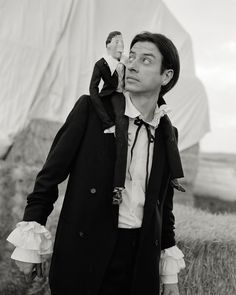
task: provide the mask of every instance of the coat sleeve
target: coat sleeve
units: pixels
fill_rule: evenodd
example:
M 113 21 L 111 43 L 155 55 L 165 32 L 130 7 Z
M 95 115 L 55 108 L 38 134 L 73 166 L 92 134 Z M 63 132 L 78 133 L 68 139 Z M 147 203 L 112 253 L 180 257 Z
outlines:
M 96 111 L 98 115 L 102 122 L 103 128 L 104 130 L 109 128 L 113 126 L 115 124 L 111 119 L 107 113 L 105 109 L 101 100 L 101 98 L 99 95 L 99 84 L 102 78 L 102 72 L 97 62 L 94 67 L 90 83 L 89 90 L 91 98 L 91 100 Z
M 171 185 L 169 180 L 167 191 L 167 194 L 163 205 L 163 209 L 162 230 L 162 238 L 161 249 L 163 250 L 167 248 L 169 248 L 175 245 L 176 244 L 175 239 L 175 231 L 174 233 L 175 225 L 175 218 L 173 212 L 173 205 L 174 189 Z M 174 126 L 174 130 L 177 143 L 178 141 L 178 130 Z
M 56 135 L 53 142 L 46 160 L 44 166 L 38 174 L 35 182 L 33 192 L 28 195 L 27 200 L 27 205 L 25 209 L 23 220 L 26 221 L 35 221 L 45 226 L 47 218 L 53 209 L 53 203 L 58 199 L 58 184 L 65 180 L 69 174 L 74 159 L 77 153 L 85 132 L 86 130 L 86 125 L 88 114 L 88 107 L 89 101 L 88 96 L 83 95 L 76 103 L 74 107 L 68 116 L 65 122 Z
M 175 239 L 175 231 L 174 233 L 175 225 L 175 218 L 173 212 L 173 197 L 174 193 L 173 188 L 169 183 L 168 185 L 166 198 L 165 199 L 163 207 L 162 229 L 161 248 L 161 250 L 172 247 L 176 244 Z

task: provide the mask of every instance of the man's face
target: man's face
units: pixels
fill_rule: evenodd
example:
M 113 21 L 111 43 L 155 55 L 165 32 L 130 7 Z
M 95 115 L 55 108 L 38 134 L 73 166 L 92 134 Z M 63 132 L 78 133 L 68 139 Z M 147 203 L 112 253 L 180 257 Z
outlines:
M 162 61 L 162 55 L 154 44 L 150 42 L 147 41 L 143 42 L 138 42 L 134 44 L 130 51 L 129 57 L 126 69 L 125 86 L 126 90 L 132 93 L 142 93 L 151 94 L 158 93 L 165 77 L 165 70 L 163 74 L 160 74 Z
M 113 37 L 111 41 L 107 46 L 108 51 L 111 56 L 115 59 L 120 60 L 121 57 L 124 50 L 124 45 L 122 35 L 115 35 L 117 36 Z

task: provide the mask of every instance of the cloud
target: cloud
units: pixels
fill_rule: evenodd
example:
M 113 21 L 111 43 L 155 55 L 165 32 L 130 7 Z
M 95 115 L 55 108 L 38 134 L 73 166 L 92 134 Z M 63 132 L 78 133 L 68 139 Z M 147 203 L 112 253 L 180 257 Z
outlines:
M 201 149 L 202 151 L 211 152 L 218 152 L 235 153 L 236 149 L 236 129 L 222 128 L 218 128 L 213 131 L 207 134 L 201 141 Z
M 225 109 L 227 109 L 227 104 L 222 108 L 222 112 L 221 112 L 218 110 L 211 110 L 210 112 L 210 116 L 212 128 L 213 130 L 219 128 L 231 128 L 236 130 L 236 119 L 234 115 L 229 113 L 225 112 Z
M 220 47 L 220 49 L 223 54 L 231 54 L 235 56 L 236 56 L 236 41 L 232 40 L 227 41 L 229 42 L 223 43 Z
M 235 89 L 236 81 L 236 61 L 232 61 L 231 64 L 220 62 L 219 61 L 217 65 L 207 64 L 200 64 L 196 65 L 196 72 L 198 77 L 205 83 L 210 86 L 214 87 L 215 89 L 219 89 L 223 90 L 227 88 L 232 87 Z
M 216 89 L 224 89 L 228 88 L 227 92 L 229 88 L 235 89 L 236 81 L 236 40 L 229 39 L 218 46 L 209 46 L 203 47 L 201 51 L 201 55 L 196 60 L 196 72 L 200 79 L 201 79 L 209 85 L 214 87 Z

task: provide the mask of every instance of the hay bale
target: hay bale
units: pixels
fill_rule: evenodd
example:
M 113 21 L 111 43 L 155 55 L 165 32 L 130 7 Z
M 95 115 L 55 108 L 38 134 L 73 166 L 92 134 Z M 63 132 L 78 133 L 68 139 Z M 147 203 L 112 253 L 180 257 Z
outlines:
M 0 216 L 1 222 L 0 226 L 1 230 L 1 238 L 4 238 L 9 231 L 16 222 L 22 218 L 23 210 L 26 203 L 26 198 L 27 192 L 32 190 L 33 183 L 37 170 L 36 168 L 24 166 L 20 167 L 15 164 L 7 163 L 3 161 L 0 164 L 0 200 L 1 204 L 0 209 Z
M 180 152 L 184 173 L 184 178 L 179 180 L 181 184 L 185 187 L 186 191 L 185 193 L 179 192 L 175 190 L 175 202 L 186 205 L 193 206 L 193 188 L 195 179 L 197 174 L 199 157 L 199 145 L 198 143 Z
M 13 163 L 24 163 L 28 165 L 42 165 L 45 160 L 53 140 L 57 132 L 62 124 L 58 122 L 49 121 L 41 119 L 33 119 L 26 128 L 16 135 L 14 139 L 14 143 L 11 149 L 6 158 L 6 161 Z
M 19 271 L 13 262 L 10 258 L 13 247 L 10 243 L 6 242 L 6 238 L 17 222 L 21 220 L 26 202 L 26 191 L 32 190 L 33 180 L 35 174 L 36 176 L 36 170 L 32 167 L 19 167 L 15 164 L 9 163 L 2 161 L 0 163 L 0 221 L 1 219 L 0 228 L 0 238 L 1 242 L 0 247 L 0 294 L 12 294 L 16 295 L 25 294 L 28 287 L 25 282 L 24 277 Z
M 194 206 L 203 210 L 206 210 L 212 213 L 226 213 L 224 212 L 231 213 L 235 213 L 236 211 L 236 201 L 232 201 L 224 200 L 218 197 L 214 197 L 211 195 L 203 195 L 196 193 L 194 195 Z
M 195 206 L 202 209 L 206 209 L 214 213 L 217 212 L 236 212 L 236 156 L 228 154 L 210 154 L 204 153 L 200 155 L 199 168 L 194 187 L 194 202 Z
M 12 252 L 15 247 L 5 240 L 9 234 L 15 227 L 16 223 L 22 220 L 24 210 L 26 203 L 26 197 L 32 191 L 36 175 L 40 168 L 36 166 L 30 166 L 21 164 L 17 164 L 1 161 L 0 166 L 0 232 L 0 294 L 15 295 L 28 295 L 26 294 L 43 295 L 50 294 L 48 290 L 48 278 L 36 281 L 31 284 L 26 283 L 24 277 L 10 258 Z M 47 224 L 54 237 L 61 205 L 63 200 L 63 196 L 60 196 L 53 213 L 50 217 Z M 62 195 L 64 195 L 66 185 L 65 181 L 59 188 Z M 49 267 L 50 258 L 47 263 Z
M 179 278 L 180 294 L 193 295 L 221 295 L 223 294 L 232 295 L 236 294 L 236 216 L 228 214 L 213 214 L 181 205 L 176 205 L 174 210 L 176 218 L 176 238 L 179 246 L 185 255 L 186 269 L 180 272 Z
M 183 183 L 186 184 L 193 184 L 193 183 L 195 180 L 197 173 L 198 169 L 199 157 L 199 143 L 196 144 L 180 152 L 183 166 L 185 176 L 183 180 Z

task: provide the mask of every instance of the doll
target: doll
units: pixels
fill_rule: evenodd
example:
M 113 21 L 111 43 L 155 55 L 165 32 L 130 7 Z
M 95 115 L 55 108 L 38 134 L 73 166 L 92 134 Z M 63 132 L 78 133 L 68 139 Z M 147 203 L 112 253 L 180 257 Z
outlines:
M 127 133 L 128 126 L 127 126 L 123 116 L 125 107 L 123 94 L 124 86 L 124 82 L 125 66 L 122 57 L 124 49 L 124 45 L 121 32 L 117 31 L 110 32 L 106 40 L 106 44 L 107 54 L 95 63 L 89 89 L 92 102 L 102 122 L 102 126 L 105 133 L 109 128 L 115 128 L 116 146 L 116 158 L 114 174 L 113 191 L 113 204 L 119 204 L 122 199 L 121 197 L 124 187 L 126 171 L 127 148 L 128 144 Z M 101 99 L 110 95 L 115 116 L 115 120 L 112 120 L 104 108 Z M 104 83 L 102 90 L 99 92 L 99 84 L 102 79 Z

